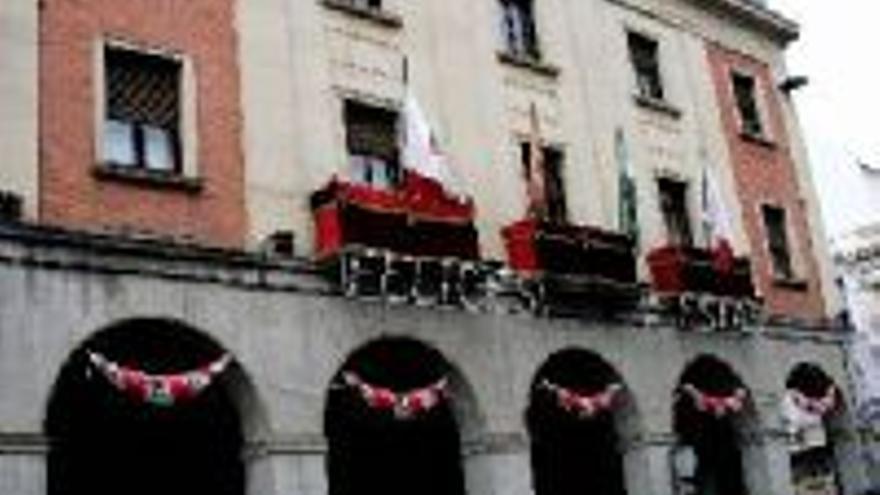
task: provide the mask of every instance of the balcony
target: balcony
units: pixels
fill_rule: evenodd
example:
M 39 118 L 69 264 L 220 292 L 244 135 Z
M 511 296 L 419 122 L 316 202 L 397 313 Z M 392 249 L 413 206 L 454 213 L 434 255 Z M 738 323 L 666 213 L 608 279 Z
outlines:
M 516 222 L 502 230 L 510 267 L 522 278 L 533 285 L 536 292 L 536 304 L 545 309 L 559 313 L 580 312 L 590 308 L 600 307 L 604 310 L 612 310 L 622 305 L 630 306 L 638 300 L 640 290 L 637 281 L 634 242 L 629 236 L 588 226 L 554 224 L 527 219 Z
M 316 229 L 316 254 L 319 261 L 331 259 L 341 254 L 343 250 L 354 247 L 377 249 L 407 256 L 474 260 L 479 257 L 478 235 L 473 223 L 474 208 L 471 202 L 448 197 L 434 184 L 427 181 L 411 184 L 401 189 L 383 190 L 346 182 L 334 178 L 324 187 L 312 194 L 311 203 Z
M 752 282 L 750 261 L 745 257 L 734 258 L 731 270 L 719 269 L 712 252 L 704 248 L 675 246 L 665 246 L 652 251 L 646 256 L 652 279 L 652 289 L 660 296 L 673 296 L 687 293 L 702 294 L 739 299 L 755 299 L 755 289 Z

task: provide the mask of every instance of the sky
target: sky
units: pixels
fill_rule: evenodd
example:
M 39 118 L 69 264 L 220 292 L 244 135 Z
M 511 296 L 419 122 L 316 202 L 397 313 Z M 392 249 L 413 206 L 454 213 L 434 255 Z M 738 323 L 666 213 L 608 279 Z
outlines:
M 880 45 L 880 0 L 769 0 L 769 6 L 801 24 L 801 38 L 788 49 L 788 70 L 790 75 L 807 75 L 811 83 L 799 91 L 795 98 L 810 157 L 813 175 L 820 197 L 827 236 L 832 239 L 860 226 L 880 221 L 880 122 Z M 867 173 L 859 166 L 860 162 L 877 169 L 875 173 Z

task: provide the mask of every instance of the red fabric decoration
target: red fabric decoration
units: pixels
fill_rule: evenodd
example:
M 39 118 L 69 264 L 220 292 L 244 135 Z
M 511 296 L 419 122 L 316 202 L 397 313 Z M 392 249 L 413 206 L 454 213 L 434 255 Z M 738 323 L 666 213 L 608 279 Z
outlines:
M 205 389 L 212 384 L 215 378 L 224 372 L 232 360 L 230 354 L 225 354 L 213 362 L 199 369 L 177 374 L 153 375 L 131 367 L 123 366 L 111 361 L 101 354 L 93 352 L 88 352 L 90 363 L 118 390 L 137 402 L 161 406 L 171 406 L 194 399 Z
M 697 410 L 707 413 L 720 418 L 732 414 L 740 413 L 743 410 L 748 393 L 744 388 L 737 388 L 732 395 L 726 396 L 717 396 L 708 394 L 701 391 L 695 386 L 691 384 L 685 384 L 680 387 L 682 392 L 692 399 Z
M 623 389 L 623 385 L 616 383 L 612 383 L 606 386 L 602 391 L 589 395 L 584 395 L 553 383 L 547 380 L 543 380 L 539 386 L 555 394 L 559 407 L 580 417 L 586 419 L 592 418 L 601 412 L 610 410 L 614 407 L 616 398 Z
M 831 384 L 827 389 L 825 394 L 821 397 L 811 397 L 796 389 L 789 389 L 795 405 L 810 414 L 821 416 L 826 416 L 835 410 L 838 405 L 838 396 L 837 389 Z
M 345 372 L 342 377 L 346 385 L 357 390 L 368 407 L 379 410 L 392 411 L 397 419 L 411 419 L 416 416 L 431 410 L 440 404 L 447 394 L 447 379 L 443 378 L 426 387 L 406 392 L 398 393 L 390 389 L 372 385 L 364 381 L 356 374 L 352 372 Z

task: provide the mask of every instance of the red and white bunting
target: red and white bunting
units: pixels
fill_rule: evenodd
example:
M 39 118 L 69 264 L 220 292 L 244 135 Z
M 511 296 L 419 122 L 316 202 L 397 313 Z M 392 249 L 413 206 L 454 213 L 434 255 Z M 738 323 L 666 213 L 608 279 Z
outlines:
M 100 353 L 88 351 L 88 358 L 93 367 L 102 375 L 118 390 L 139 403 L 145 403 L 165 407 L 173 406 L 179 403 L 192 400 L 212 384 L 216 377 L 223 373 L 228 367 L 232 360 L 230 354 L 225 354 L 216 360 L 198 369 L 176 374 L 155 375 L 133 368 L 120 365 L 108 359 Z
M 684 384 L 680 388 L 683 393 L 692 399 L 697 410 L 708 413 L 718 418 L 741 412 L 744 408 L 746 399 L 748 395 L 747 391 L 743 388 L 737 388 L 731 395 L 723 396 L 718 396 L 705 393 L 701 391 L 695 386 L 691 384 Z
M 342 379 L 346 385 L 357 390 L 368 407 L 379 410 L 391 411 L 397 419 L 411 419 L 418 415 L 431 410 L 439 405 L 448 395 L 448 382 L 445 377 L 428 386 L 405 392 L 396 392 L 388 388 L 375 386 L 366 382 L 353 372 L 345 372 Z
M 796 389 L 789 389 L 793 402 L 797 407 L 810 414 L 825 417 L 835 410 L 838 405 L 838 396 L 836 388 L 832 385 L 830 385 L 823 396 L 818 398 L 810 397 Z
M 623 389 L 623 385 L 618 383 L 612 383 L 608 385 L 602 390 L 593 394 L 582 394 L 553 383 L 545 379 L 539 385 L 554 394 L 558 405 L 561 409 L 574 414 L 583 419 L 587 419 L 595 417 L 599 413 L 610 410 L 615 406 L 615 400 L 619 394 Z

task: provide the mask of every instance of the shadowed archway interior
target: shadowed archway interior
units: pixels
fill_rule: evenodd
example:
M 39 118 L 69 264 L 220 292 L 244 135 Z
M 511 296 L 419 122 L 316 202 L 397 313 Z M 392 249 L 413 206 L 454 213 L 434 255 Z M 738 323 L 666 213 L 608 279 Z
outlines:
M 745 495 L 747 491 L 744 475 L 742 450 L 740 446 L 739 419 L 732 413 L 719 416 L 699 409 L 691 398 L 678 393 L 674 403 L 674 428 L 680 443 L 692 450 L 696 462 L 694 472 L 685 480 L 697 495 Z M 703 393 L 717 397 L 729 397 L 745 387 L 741 380 L 725 362 L 710 356 L 702 356 L 690 363 L 681 376 L 679 386 L 690 384 Z
M 588 351 L 566 350 L 553 355 L 538 371 L 531 389 L 530 403 L 526 412 L 526 419 L 531 439 L 531 458 L 535 495 L 624 495 L 626 491 L 615 408 L 609 409 L 587 417 L 561 407 L 557 395 L 547 388 L 548 383 L 585 396 L 600 393 L 610 385 L 623 383 L 614 369 L 598 356 Z
M 787 377 L 785 385 L 789 394 L 796 393 L 811 401 L 833 400 L 828 410 L 823 413 L 817 411 L 807 412 L 802 411 L 794 417 L 786 418 L 795 440 L 790 448 L 790 465 L 796 494 L 810 493 L 818 487 L 830 494 L 843 492 L 836 459 L 835 424 L 839 419 L 844 407 L 838 387 L 828 374 L 818 366 L 808 363 L 800 363 L 793 368 Z M 805 406 L 795 405 L 796 409 Z
M 461 458 L 460 434 L 450 401 L 456 400 L 451 390 L 436 406 L 407 418 L 398 417 L 390 410 L 371 407 L 356 388 L 344 384 L 344 373 L 353 373 L 366 383 L 401 394 L 431 385 L 450 375 L 450 364 L 435 350 L 414 340 L 390 338 L 373 342 L 353 353 L 333 380 L 325 413 L 325 432 L 329 445 L 327 467 L 330 495 L 371 495 L 379 493 L 386 495 L 464 495 L 464 481 Z
M 205 493 L 216 495 L 243 495 L 245 482 L 241 457 L 242 437 L 239 415 L 228 394 L 222 377 L 192 400 L 170 406 L 161 406 L 139 402 L 120 392 L 102 375 L 94 370 L 88 359 L 88 351 L 98 352 L 115 362 L 154 374 L 174 373 L 196 369 L 219 357 L 225 351 L 207 337 L 174 322 L 138 319 L 101 332 L 72 354 L 60 373 L 50 403 L 45 427 L 51 443 L 48 470 L 48 495 L 88 494 L 167 495 Z

